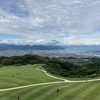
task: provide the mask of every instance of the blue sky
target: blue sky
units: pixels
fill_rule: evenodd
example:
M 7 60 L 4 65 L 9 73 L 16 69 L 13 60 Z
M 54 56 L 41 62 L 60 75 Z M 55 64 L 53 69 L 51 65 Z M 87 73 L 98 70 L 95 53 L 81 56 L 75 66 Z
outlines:
M 100 0 L 1 0 L 0 3 L 0 43 L 5 43 L 24 44 L 31 44 L 29 45 L 36 44 L 44 44 L 50 41 L 55 40 L 59 41 L 63 44 L 100 44 Z
M 0 39 L 22 39 L 22 37 L 21 36 L 17 36 L 16 34 L 16 36 L 12 34 L 8 34 L 0 33 Z

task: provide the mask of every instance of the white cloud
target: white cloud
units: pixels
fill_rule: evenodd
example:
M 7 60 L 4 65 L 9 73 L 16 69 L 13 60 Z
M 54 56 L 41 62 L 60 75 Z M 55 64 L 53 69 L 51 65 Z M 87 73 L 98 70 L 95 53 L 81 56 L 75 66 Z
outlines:
M 31 44 L 35 42 L 37 43 L 39 42 L 44 43 L 48 41 L 55 40 L 53 39 L 59 40 L 67 44 L 93 44 L 98 43 L 99 45 L 99 39 L 100 34 L 96 32 L 93 31 L 100 28 L 100 6 L 100 1 L 98 0 L 53 0 L 9 0 L 2 0 L 2 1 L 0 4 L 0 33 L 3 33 L 17 35 L 21 35 L 25 41 L 26 39 L 27 41 L 27 43 L 31 43 Z M 57 38 L 61 36 L 64 36 L 61 38 Z M 12 41 L 18 41 L 13 39 Z M 26 43 L 24 42 L 26 41 L 22 42 L 20 43 Z

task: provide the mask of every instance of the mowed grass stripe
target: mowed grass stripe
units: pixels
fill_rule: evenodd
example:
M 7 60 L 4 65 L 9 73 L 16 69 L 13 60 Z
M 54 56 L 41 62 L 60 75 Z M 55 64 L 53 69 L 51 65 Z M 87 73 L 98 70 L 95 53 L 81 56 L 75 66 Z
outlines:
M 79 88 L 74 90 L 71 94 L 67 95 L 62 99 L 65 100 L 68 98 L 69 100 L 73 100 L 73 98 L 74 98 L 79 94 L 85 90 L 85 89 L 90 87 L 92 85 L 85 83 L 83 83 L 83 86 Z
M 45 98 L 52 94 L 52 93 L 55 93 L 58 87 L 61 89 L 63 88 L 66 88 L 72 86 L 73 84 L 60 84 L 60 85 L 56 85 L 57 86 L 53 85 L 52 87 L 50 87 L 49 88 L 47 87 L 47 89 L 38 96 L 35 98 L 35 100 L 40 100 L 41 99 L 41 100 L 45 100 Z M 46 100 L 47 100 L 47 99 Z
M 0 100 L 2 100 L 3 97 L 5 97 L 5 93 L 4 92 L 0 92 Z M 6 91 L 6 93 L 7 93 L 7 92 Z
M 0 95 L 0 100 L 4 100 L 2 99 L 8 100 L 6 99 L 10 100 L 14 100 L 18 98 L 17 97 L 24 94 L 24 91 L 26 94 L 26 90 L 28 92 L 31 90 L 29 88 L 25 88 L 23 89 L 17 90 L 6 92 L 7 91 L 3 92 L 2 91 L 3 95 Z
M 97 96 L 100 90 L 100 84 L 96 86 L 95 87 L 92 91 L 91 90 L 88 94 L 88 96 L 87 94 L 83 100 L 90 100 L 88 99 L 93 100 L 97 97 Z M 99 97 L 99 99 L 100 99 L 100 98 Z
M 34 93 L 31 94 L 33 95 L 31 95 L 26 99 L 24 100 L 36 100 L 37 97 L 39 97 L 41 96 L 39 95 L 45 94 L 45 92 L 51 89 L 56 87 L 57 89 L 57 86 L 61 86 L 61 83 L 60 85 L 56 84 L 57 85 L 53 84 L 55 85 L 48 85 L 47 87 L 40 90 Z M 53 89 L 54 90 L 53 93 L 55 91 L 56 93 L 56 88 L 55 90 Z M 45 100 L 43 99 L 42 99 L 40 98 L 40 100 Z M 35 99 L 32 99 L 33 98 Z M 39 99 L 39 98 L 38 98 L 38 99 Z
M 42 100 L 40 96 L 46 93 L 47 92 L 51 89 L 53 88 L 53 92 L 56 92 L 57 87 L 62 86 L 62 84 L 61 83 L 58 83 L 58 84 L 52 84 L 47 86 L 46 88 L 44 88 L 41 91 L 40 90 L 31 95 L 29 98 L 27 98 L 26 100 L 31 100 L 31 98 L 33 98 L 34 97 L 34 100 L 35 100 L 37 97 L 40 97 L 40 100 Z M 54 88 L 56 88 L 54 89 Z M 32 100 L 33 100 L 33 99 Z M 44 99 L 43 100 L 44 100 Z
M 29 90 L 33 88 L 23 88 L 25 89 L 21 89 L 13 92 L 10 96 L 10 97 L 17 98 L 19 95 L 20 97 L 26 93 L 26 91 L 29 92 L 31 91 Z
M 24 88 L 24 89 L 12 90 L 8 92 L 5 91 L 5 92 L 3 92 L 3 95 L 2 94 L 0 100 L 17 100 L 18 97 L 19 96 L 21 97 L 21 100 L 27 100 L 25 99 L 27 96 L 28 93 L 30 93 L 32 91 L 34 92 L 34 90 L 36 90 L 37 89 L 37 87 L 33 87 L 33 88 Z M 25 97 L 24 96 L 25 96 Z M 24 98 L 23 97 L 24 97 Z
M 44 85 L 44 86 L 39 87 L 41 86 L 34 88 L 36 89 L 32 88 L 33 89 L 28 92 L 26 90 L 26 94 L 25 92 L 24 95 L 21 96 L 21 100 L 32 100 L 30 99 L 35 100 L 33 98 L 35 95 L 34 94 L 39 91 L 40 91 L 44 92 L 41 90 L 45 88 L 49 86 L 48 85 Z
M 61 90 L 59 92 L 55 92 L 55 91 L 50 94 L 46 97 L 43 99 L 46 100 L 53 99 L 58 96 L 62 93 L 63 93 L 67 90 L 65 89 L 70 90 L 68 89 L 73 88 L 77 86 L 77 83 L 73 84 L 74 83 L 68 83 L 70 84 L 65 84 L 65 87 L 64 88 L 60 88 L 60 85 L 58 88 Z M 61 84 L 62 87 L 64 84 Z M 68 85 L 68 86 L 67 87 L 67 85 Z
M 86 84 L 83 85 L 83 83 L 79 84 L 77 84 L 77 85 L 68 89 L 64 89 L 64 92 L 61 92 L 58 96 L 53 99 L 54 100 L 59 100 L 60 97 L 60 100 L 62 100 L 66 97 L 64 96 L 67 96 L 72 93 L 73 93 L 73 91 L 77 90 L 77 89 L 82 87 Z
M 26 100 L 25 98 L 23 99 L 24 95 L 26 97 L 28 93 L 29 93 L 34 90 L 38 88 L 36 87 L 32 88 L 31 86 L 31 88 L 27 88 L 23 91 L 17 94 L 19 97 L 20 95 L 21 100 Z
M 97 87 L 99 86 L 99 82 L 98 84 L 93 84 L 89 87 L 85 89 L 87 90 L 85 90 L 75 97 L 73 100 L 87 100 L 85 99 L 84 99 L 87 95 Z M 89 100 L 91 100 L 90 98 Z
M 100 98 L 100 86 L 98 89 L 98 94 L 95 98 L 94 100 L 99 100 Z
M 2 78 L 4 79 L 0 80 L 1 81 L 3 82 L 1 84 L 3 85 L 0 85 L 1 86 L 0 89 L 5 88 L 18 86 L 19 82 L 13 80 L 11 81 L 10 79 Z M 6 84 L 9 84 L 7 86 L 3 86 Z
M 22 79 L 23 78 L 23 79 L 33 79 L 34 78 L 37 77 L 34 75 L 34 73 L 30 73 L 29 71 L 28 74 L 22 73 L 16 75 L 16 74 L 8 74 L 8 75 L 6 74 L 6 75 L 2 75 L 0 74 L 1 77 L 0 77 L 0 80 L 2 77 L 5 77 L 6 78 L 6 77 L 11 79 L 11 78 L 19 78 L 19 79 Z M 36 70 L 36 69 L 33 69 Z M 13 75 L 13 76 L 12 76 Z M 35 76 L 35 77 L 34 76 Z
M 5 84 L 8 84 L 7 88 L 8 87 L 13 87 L 18 86 L 25 85 L 30 82 L 27 80 L 17 79 L 19 78 L 15 79 L 17 78 L 8 78 L 2 77 L 2 79 L 0 81 L 2 81 L 4 84 L 2 84 L 2 88 L 1 86 L 2 89 L 4 85 Z M 14 85 L 13 86 L 13 84 L 14 84 Z
M 33 74 L 31 74 L 30 76 L 25 76 L 25 74 L 18 74 L 18 75 L 14 75 L 14 74 L 10 75 L 9 74 L 8 75 L 6 74 L 6 75 L 2 75 L 2 76 L 0 75 L 1 76 L 0 79 L 2 79 L 2 78 L 8 78 L 8 79 L 22 79 L 23 78 L 23 79 L 28 79 L 28 78 L 31 79 L 31 78 L 34 78 L 32 77 Z M 12 75 L 13 75 L 13 76 Z
M 25 83 L 28 82 L 28 79 L 27 81 L 25 77 L 25 79 L 18 77 L 3 77 L 1 78 L 0 79 L 1 80 L 3 81 L 1 82 L 9 82 L 10 81 L 12 83 L 23 83 L 24 81 Z M 25 81 L 26 81 L 27 82 L 25 82 Z

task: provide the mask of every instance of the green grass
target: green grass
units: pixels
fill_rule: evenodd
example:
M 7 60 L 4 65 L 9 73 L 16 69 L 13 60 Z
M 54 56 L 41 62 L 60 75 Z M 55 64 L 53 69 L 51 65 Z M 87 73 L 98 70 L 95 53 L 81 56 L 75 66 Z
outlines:
M 11 90 L 0 92 L 0 100 L 17 100 L 18 96 L 20 96 L 20 100 L 99 100 L 100 98 L 100 81 L 94 81 L 96 82 L 80 83 L 64 83 L 50 84 L 46 85 L 34 86 L 23 88 L 21 89 Z M 39 83 L 44 82 L 49 82 L 60 81 L 49 77 L 45 75 L 42 71 L 37 70 L 35 69 L 41 65 L 28 65 L 26 66 L 17 66 L 19 67 L 12 66 L 1 68 L 0 69 L 0 88 L 5 88 L 19 86 L 29 84 Z M 21 74 L 21 76 L 16 75 L 17 72 L 20 72 Z M 8 83 L 8 87 L 4 86 L 4 83 Z M 56 92 L 56 91 L 58 87 L 60 91 L 58 92 Z M 14 74 L 14 77 L 12 77 L 12 74 Z M 25 72 L 27 73 L 24 73 Z
M 0 92 L 0 100 L 17 100 L 17 97 L 20 96 L 21 100 L 99 100 L 100 96 L 100 81 L 96 82 L 84 83 L 68 83 L 56 84 L 48 85 L 38 86 L 26 88 L 15 90 L 8 91 L 2 92 Z M 58 92 L 56 92 L 57 87 L 58 88 L 61 90 Z
M 48 82 L 57 81 L 57 80 L 45 75 L 42 71 L 36 70 L 37 67 L 42 66 L 38 64 L 39 65 L 32 65 L 18 66 L 6 66 L 2 68 L 0 68 L 0 89 L 3 88 L 14 87 L 26 85 L 31 84 L 39 83 Z M 9 84 L 6 86 L 4 86 L 4 84 Z M 19 72 L 20 74 L 17 73 Z M 15 76 L 12 76 L 13 75 Z

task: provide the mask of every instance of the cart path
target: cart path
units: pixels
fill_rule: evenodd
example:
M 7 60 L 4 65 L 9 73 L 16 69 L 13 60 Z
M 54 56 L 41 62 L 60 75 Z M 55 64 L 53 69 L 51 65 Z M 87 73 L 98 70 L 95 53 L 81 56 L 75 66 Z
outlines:
M 63 83 L 67 83 L 71 82 L 69 83 L 76 82 L 86 82 L 86 80 L 75 81 L 67 80 L 63 78 L 56 77 L 47 73 L 45 70 L 39 69 L 39 67 L 37 68 L 36 69 L 41 71 L 45 73 L 47 76 L 57 79 L 62 80 L 60 81 L 52 82 L 40 83 L 34 84 L 23 86 L 16 87 L 4 89 L 0 89 L 0 91 L 7 91 L 12 90 L 25 88 L 29 87 L 34 86 L 46 85 L 51 84 Z M 100 79 L 91 79 L 93 80 L 88 80 L 88 82 L 97 81 L 99 81 Z
M 43 72 L 50 77 L 61 80 L 65 82 L 86 82 L 86 80 L 73 81 L 62 78 L 56 77 L 47 73 L 45 70 L 39 69 L 39 67 L 36 69 L 39 70 Z M 100 80 L 100 79 L 94 79 L 90 80 L 87 80 L 87 82 L 98 81 Z

